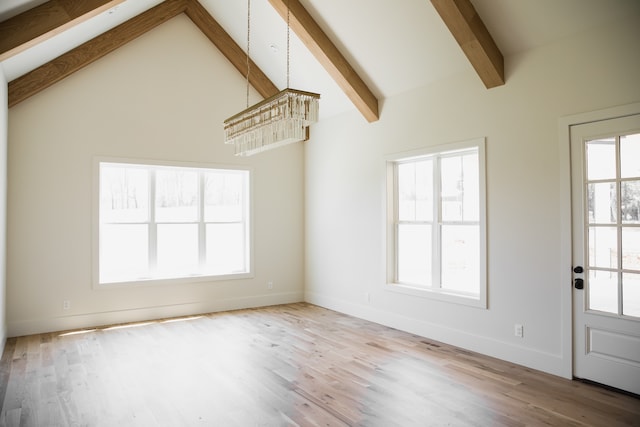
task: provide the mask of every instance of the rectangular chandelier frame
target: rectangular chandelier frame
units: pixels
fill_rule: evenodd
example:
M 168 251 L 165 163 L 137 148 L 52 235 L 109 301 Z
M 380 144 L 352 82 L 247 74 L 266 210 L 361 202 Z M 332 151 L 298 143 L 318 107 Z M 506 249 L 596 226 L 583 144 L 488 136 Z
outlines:
M 292 143 L 305 140 L 308 126 L 318 121 L 319 103 L 320 94 L 287 88 L 277 94 L 262 101 L 229 118 L 224 121 L 225 143 L 234 145 L 236 156 L 247 156 Z

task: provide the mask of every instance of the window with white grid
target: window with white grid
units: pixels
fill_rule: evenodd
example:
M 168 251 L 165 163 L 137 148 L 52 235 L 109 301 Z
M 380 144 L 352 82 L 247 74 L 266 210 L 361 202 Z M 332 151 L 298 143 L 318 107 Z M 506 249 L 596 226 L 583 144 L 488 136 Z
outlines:
M 250 177 L 249 170 L 191 167 L 151 164 L 112 162 L 98 162 L 97 278 L 100 284 L 191 278 L 229 278 L 250 274 L 250 230 L 249 191 Z
M 396 157 L 388 161 L 389 185 L 388 219 L 389 229 L 389 276 L 387 281 L 398 288 L 452 300 L 457 300 L 474 305 L 485 305 L 486 286 L 485 239 L 484 139 L 432 148 Z

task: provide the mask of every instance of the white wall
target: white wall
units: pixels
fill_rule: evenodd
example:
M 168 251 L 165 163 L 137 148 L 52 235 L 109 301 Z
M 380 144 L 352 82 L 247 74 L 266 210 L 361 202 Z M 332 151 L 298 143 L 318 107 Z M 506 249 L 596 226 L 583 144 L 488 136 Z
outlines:
M 314 141 L 306 146 L 306 297 L 307 301 L 558 375 L 571 376 L 570 333 L 570 259 L 567 232 L 568 166 L 566 141 L 558 141 L 558 122 L 564 116 L 640 101 L 640 29 L 637 15 L 627 21 L 505 59 L 507 84 L 487 91 L 473 70 L 383 101 L 380 121 L 368 125 L 358 113 L 346 114 L 313 126 Z M 422 147 L 475 138 L 487 137 L 488 269 L 488 309 L 479 309 L 386 291 L 383 287 L 385 276 L 385 236 L 384 232 L 385 156 Z M 514 337 L 514 323 L 524 324 L 524 338 Z
M 75 74 L 9 110 L 9 145 L 7 323 L 9 336 L 128 321 L 289 302 L 302 300 L 304 272 L 303 144 L 293 145 L 245 159 L 233 157 L 233 147 L 223 144 L 223 120 L 246 107 L 246 81 L 185 16 L 180 15 Z M 255 279 L 103 290 L 94 290 L 91 283 L 92 211 L 92 161 L 98 156 L 246 165 L 253 167 Z M 63 311 L 62 300 L 71 300 L 71 310 Z M 267 290 L 267 281 L 274 281 L 274 290 Z
M 8 111 L 7 103 L 8 91 L 7 83 L 2 66 L 0 64 L 0 354 L 2 354 L 7 336 L 6 301 L 6 242 L 7 220 L 7 141 Z

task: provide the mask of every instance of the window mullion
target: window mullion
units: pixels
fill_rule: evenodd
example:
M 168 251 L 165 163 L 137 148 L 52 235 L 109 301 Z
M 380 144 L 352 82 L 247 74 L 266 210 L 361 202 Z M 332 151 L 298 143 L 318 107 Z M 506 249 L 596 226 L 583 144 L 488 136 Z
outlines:
M 460 199 L 461 211 L 460 213 L 461 217 L 461 221 L 464 222 L 465 214 L 465 202 L 464 204 L 465 198 L 465 176 L 464 159 L 465 155 L 463 154 L 459 156 L 460 164 L 461 178 Z
M 243 173 L 243 192 L 241 196 L 243 201 L 242 205 L 243 213 L 242 217 L 243 219 L 243 227 L 244 233 L 243 240 L 244 246 L 243 250 L 244 256 L 244 264 L 245 270 L 251 270 L 252 256 L 250 250 L 252 245 L 250 241 L 251 235 L 251 229 L 250 231 L 251 221 L 250 213 L 251 211 L 251 186 L 250 177 Z
M 623 315 L 623 301 L 624 297 L 623 292 L 623 258 L 622 235 L 622 211 L 621 207 L 622 203 L 621 172 L 621 161 L 620 154 L 621 146 L 620 135 L 616 135 L 615 139 L 616 167 L 616 184 L 615 182 L 616 200 L 617 250 L 619 255 L 617 261 L 618 275 L 617 273 L 618 301 L 618 315 Z
M 399 280 L 399 207 L 399 194 L 400 190 L 399 179 L 399 165 L 396 161 L 393 166 L 393 181 L 394 185 L 393 196 L 393 211 L 394 233 L 394 281 L 396 284 Z
M 198 209 L 198 240 L 199 268 L 202 273 L 205 269 L 206 261 L 206 229 L 204 209 L 205 201 L 205 172 L 199 172 L 199 176 L 198 183 L 199 187 L 198 192 L 199 202 Z
M 149 209 L 148 230 L 149 240 L 148 244 L 149 272 L 151 276 L 155 276 L 157 269 L 157 234 L 156 211 L 156 170 L 152 168 L 149 171 Z
M 432 286 L 436 288 L 441 288 L 441 238 L 442 220 L 441 173 L 441 156 L 434 156 L 433 169 L 433 206 L 432 237 Z

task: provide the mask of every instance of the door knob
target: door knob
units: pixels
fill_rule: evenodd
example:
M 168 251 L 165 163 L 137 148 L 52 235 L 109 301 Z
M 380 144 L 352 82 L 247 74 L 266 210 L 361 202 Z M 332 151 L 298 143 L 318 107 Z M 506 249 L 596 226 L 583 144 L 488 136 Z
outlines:
M 582 266 L 576 266 L 575 268 L 574 266 L 573 272 L 576 273 L 583 273 L 584 270 Z
M 574 287 L 579 290 L 584 288 L 584 280 L 581 278 L 577 278 L 575 279 L 574 280 Z

